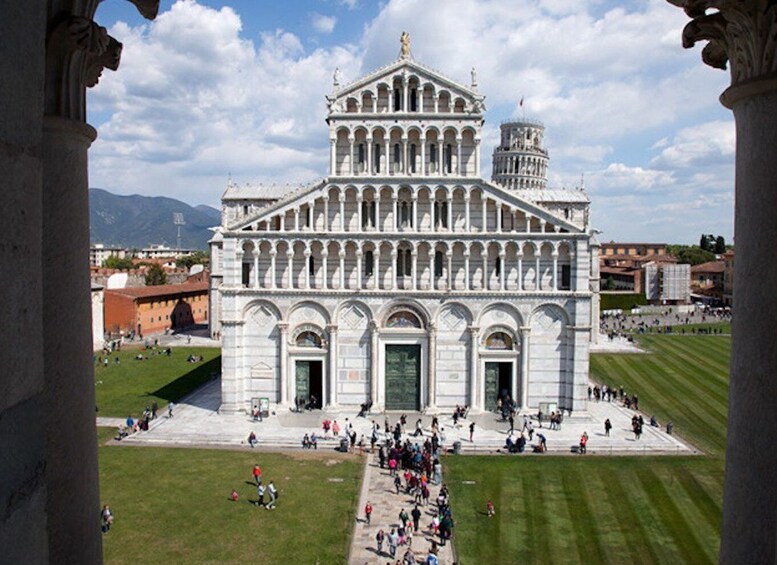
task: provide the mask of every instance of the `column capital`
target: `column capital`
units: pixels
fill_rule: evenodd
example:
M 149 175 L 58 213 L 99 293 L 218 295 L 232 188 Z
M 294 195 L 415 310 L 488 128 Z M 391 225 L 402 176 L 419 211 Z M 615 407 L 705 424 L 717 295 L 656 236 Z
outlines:
M 279 331 L 283 334 L 287 333 L 289 326 L 290 325 L 286 322 L 278 322 L 276 325 Z
M 369 321 L 369 328 L 371 332 L 371 333 L 376 334 L 379 332 L 379 327 L 378 323 L 374 320 Z
M 470 326 L 469 325 L 468 330 L 472 336 L 476 337 L 478 336 L 480 331 L 480 327 L 476 326 Z
M 437 330 L 436 324 L 432 323 L 434 322 L 429 322 L 427 325 L 427 329 L 430 335 L 431 334 L 436 334 Z
M 531 327 L 529 326 L 522 326 L 518 328 L 520 329 L 521 334 L 526 334 L 526 335 L 530 334 L 531 330 Z
M 772 1 L 698 0 L 667 0 L 680 7 L 693 19 L 685 27 L 682 34 L 683 47 L 690 48 L 700 41 L 709 41 L 702 51 L 702 60 L 709 66 L 725 70 L 730 63 L 731 70 L 731 86 L 721 95 L 721 102 L 729 109 L 740 99 L 770 91 L 777 90 L 777 80 L 775 76 L 777 56 L 777 44 L 773 39 L 774 31 L 777 26 L 777 5 Z
M 338 329 L 338 325 L 336 324 L 327 324 L 326 329 L 329 334 L 333 334 L 337 333 Z

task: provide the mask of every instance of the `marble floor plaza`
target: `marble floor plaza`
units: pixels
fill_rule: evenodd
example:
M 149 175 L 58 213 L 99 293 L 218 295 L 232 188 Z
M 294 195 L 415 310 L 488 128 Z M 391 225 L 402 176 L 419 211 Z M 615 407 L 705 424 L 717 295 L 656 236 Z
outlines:
M 368 445 L 373 418 L 383 428 L 385 414 L 374 414 L 359 419 L 355 411 L 330 412 L 317 410 L 311 412 L 295 413 L 288 411 L 272 415 L 260 422 L 255 422 L 245 414 L 219 414 L 220 396 L 220 380 L 213 380 L 191 394 L 174 408 L 174 418 L 166 418 L 165 411 L 160 410 L 162 416 L 153 421 L 147 432 L 139 432 L 123 440 L 128 443 L 175 446 L 250 447 L 245 443 L 252 430 L 258 438 L 258 447 L 300 448 L 304 434 L 315 432 L 321 437 L 321 422 L 325 419 L 337 420 L 343 428 L 347 419 L 352 422 L 358 435 L 364 435 Z M 614 403 L 591 401 L 587 415 L 566 417 L 560 430 L 549 430 L 546 423 L 541 431 L 537 426 L 536 419 L 531 419 L 535 428 L 546 436 L 549 454 L 569 454 L 584 431 L 589 434 L 588 453 L 593 454 L 627 453 L 632 454 L 694 454 L 696 449 L 676 436 L 665 433 L 664 428 L 654 428 L 647 425 L 650 415 L 644 415 L 646 422 L 641 439 L 635 440 L 630 426 L 634 412 Z M 484 413 L 459 421 L 459 427 L 454 427 L 451 414 L 439 414 L 440 424 L 443 429 L 445 447 L 451 447 L 455 441 L 461 440 L 463 453 L 491 453 L 503 447 L 509 426 L 496 414 Z M 430 434 L 431 416 L 408 412 L 407 427 L 412 432 L 418 418 L 422 418 L 425 436 Z M 320 438 L 319 449 L 333 449 L 337 442 L 333 439 Z M 610 437 L 604 437 L 604 422 L 608 417 L 613 426 Z M 473 442 L 469 441 L 469 424 L 473 420 L 476 425 Z M 388 413 L 388 419 L 393 426 L 398 420 L 400 413 Z M 518 429 L 522 424 L 524 415 L 519 415 L 514 422 Z M 115 418 L 97 422 L 112 425 L 119 423 Z

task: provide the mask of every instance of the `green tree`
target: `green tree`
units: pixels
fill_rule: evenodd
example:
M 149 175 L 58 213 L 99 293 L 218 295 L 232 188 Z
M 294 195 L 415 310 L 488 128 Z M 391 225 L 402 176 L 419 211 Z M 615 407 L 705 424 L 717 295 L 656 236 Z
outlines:
M 163 285 L 167 283 L 166 275 L 162 267 L 157 264 L 153 264 L 149 266 L 149 267 L 145 277 L 145 282 L 147 286 L 152 286 Z
M 610 276 L 608 276 L 605 282 L 605 290 L 614 290 L 615 288 L 615 283 L 613 278 L 610 274 Z
M 103 263 L 103 267 L 111 269 L 129 270 L 135 267 L 135 266 L 131 258 L 127 257 L 121 258 L 115 255 L 110 255 Z
M 714 253 L 718 254 L 722 254 L 726 252 L 726 245 L 725 238 L 719 235 L 715 240 Z
M 715 257 L 714 253 L 702 249 L 698 246 L 676 245 L 667 245 L 667 253 L 675 257 L 679 263 L 684 264 L 696 265 L 710 261 L 714 261 Z
M 201 264 L 207 266 L 209 263 L 209 253 L 202 251 L 197 251 L 189 255 L 177 257 L 176 260 L 176 267 L 189 269 L 196 264 Z

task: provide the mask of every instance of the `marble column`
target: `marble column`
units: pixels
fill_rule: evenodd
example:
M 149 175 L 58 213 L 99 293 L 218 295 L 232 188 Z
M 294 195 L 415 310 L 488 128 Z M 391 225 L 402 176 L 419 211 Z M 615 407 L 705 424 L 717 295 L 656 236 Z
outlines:
M 411 290 L 417 290 L 417 252 L 415 248 L 411 252 L 412 267 L 411 265 Z
M 294 254 L 293 250 L 287 251 L 287 265 L 288 269 L 287 282 L 287 289 L 294 289 L 294 282 L 293 277 L 294 279 L 293 268 L 293 260 Z
M 530 327 L 520 327 L 521 349 L 521 408 L 524 410 L 528 408 L 529 361 L 530 357 Z
M 327 291 L 328 285 L 328 252 L 325 246 L 321 251 L 322 265 L 322 289 Z
M 555 249 L 552 255 L 553 263 L 553 269 L 552 288 L 553 292 L 558 290 L 558 260 L 559 254 Z
M 382 403 L 379 398 L 379 327 L 375 321 L 370 321 L 370 332 L 370 399 L 373 403 L 373 408 L 377 411 L 381 409 Z
M 500 267 L 500 288 L 503 292 L 506 288 L 506 254 L 504 251 L 500 251 L 499 255 Z
M 358 192 L 356 197 L 357 217 L 357 231 L 363 231 L 364 222 L 363 219 L 363 198 L 361 192 Z
M 774 1 L 758 0 L 696 2 L 673 0 L 693 19 L 684 30 L 682 40 L 686 48 L 700 41 L 710 41 L 702 53 L 703 61 L 716 68 L 731 68 L 731 85 L 720 97 L 722 104 L 733 111 L 736 127 L 735 225 L 736 242 L 735 281 L 735 314 L 732 324 L 732 346 L 720 564 L 774 563 L 777 555 L 777 491 L 773 485 L 773 477 L 777 476 L 777 413 L 773 407 L 777 394 L 777 350 L 774 346 L 774 322 L 777 318 L 777 301 L 773 293 L 777 280 L 777 266 L 770 260 L 772 243 L 777 237 L 777 190 L 777 76 L 774 71 L 777 58 L 777 6 Z
M 462 161 L 462 138 L 456 138 L 457 156 L 457 176 L 464 176 L 464 167 Z
M 289 388 L 288 346 L 288 324 L 284 322 L 278 322 L 277 327 L 279 332 L 280 366 L 280 395 L 281 399 L 280 404 L 286 406 L 291 403 L 291 398 Z
M 328 325 L 327 329 L 329 337 L 328 360 L 329 367 L 328 370 L 329 377 L 328 384 L 328 392 L 327 405 L 329 409 L 335 409 L 337 406 L 337 370 L 338 348 L 338 325 Z
M 336 167 L 336 139 L 330 139 L 330 171 L 333 176 L 337 174 Z
M 254 289 L 260 289 L 259 272 L 259 253 L 258 246 L 255 242 L 254 250 L 252 252 L 253 259 L 254 283 Z
M 412 215 L 412 227 L 413 231 L 417 232 L 419 231 L 418 224 L 417 214 L 418 202 L 417 194 L 413 194 L 411 199 Z
M 481 150 L 480 145 L 481 141 L 478 137 L 475 140 L 475 178 L 480 178 L 480 173 L 481 167 L 480 169 Z
M 522 246 L 519 246 L 519 252 L 517 255 L 517 268 L 518 272 L 517 281 L 517 291 L 524 291 L 523 274 L 523 260 L 522 262 L 523 257 Z
M 342 248 L 339 252 L 339 289 L 344 291 L 345 287 L 345 259 L 346 253 Z
M 437 331 L 436 327 L 433 323 L 429 323 L 428 328 L 428 342 L 429 360 L 428 365 L 429 369 L 428 378 L 428 391 L 427 410 L 433 412 L 437 410 L 436 402 L 437 392 L 437 381 L 436 377 L 437 367 Z
M 366 137 L 366 172 L 369 176 L 373 174 L 373 166 L 372 162 L 374 158 L 372 157 L 373 153 L 372 149 L 373 143 L 372 137 Z
M 350 137 L 348 138 L 349 144 L 349 172 L 350 176 L 353 176 L 355 171 L 354 162 L 354 148 L 355 138 Z
M 363 253 L 360 248 L 356 250 L 357 268 L 357 289 L 360 290 L 362 289 L 362 261 Z
M 446 265 L 447 276 L 447 290 L 449 291 L 453 289 L 453 280 L 452 257 L 452 253 L 450 250 L 446 252 L 447 266 Z
M 275 289 L 277 284 L 276 275 L 277 277 L 276 268 L 276 261 L 277 251 L 274 246 L 270 249 L 271 269 L 271 289 Z
M 464 290 L 469 291 L 470 289 L 470 253 L 468 249 L 466 249 L 464 255 L 465 272 L 464 285 Z
M 471 228 L 470 227 L 470 209 L 471 199 L 470 194 L 468 191 L 465 195 L 465 232 L 470 232 Z
M 479 343 L 479 328 L 475 326 L 469 327 L 470 337 L 470 352 L 469 359 L 470 363 L 469 372 L 469 403 L 471 408 L 477 410 L 483 410 L 484 408 L 477 395 L 479 357 L 478 355 Z
M 311 289 L 310 280 L 310 262 L 312 253 L 310 249 L 306 248 L 304 252 L 304 267 L 305 273 L 304 277 L 305 283 L 305 289 Z
M 345 194 L 341 193 L 339 196 L 339 211 L 340 219 L 339 223 L 341 232 L 346 232 L 345 215 Z

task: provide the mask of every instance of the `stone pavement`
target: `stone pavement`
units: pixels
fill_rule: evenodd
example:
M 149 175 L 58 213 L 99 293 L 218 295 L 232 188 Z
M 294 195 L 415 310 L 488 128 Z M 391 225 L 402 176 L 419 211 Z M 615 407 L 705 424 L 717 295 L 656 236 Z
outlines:
M 388 542 L 384 541 L 382 554 L 378 554 L 375 537 L 379 530 L 383 529 L 387 537 L 392 527 L 396 528 L 399 524 L 399 515 L 403 507 L 409 516 L 415 505 L 412 496 L 405 493 L 403 488 L 398 496 L 388 469 L 380 469 L 377 454 L 368 455 L 359 504 L 359 512 L 354 529 L 350 553 L 349 565 L 358 565 L 393 562 L 388 553 Z M 414 533 L 411 547 L 418 562 L 425 560 L 432 545 L 432 539 L 430 525 L 436 510 L 435 502 L 440 486 L 430 485 L 430 502 L 427 506 L 419 505 L 422 512 L 419 531 Z M 437 553 L 440 565 L 451 565 L 454 561 L 452 543 L 439 547 Z M 364 516 L 364 509 L 368 501 L 373 505 L 371 524 L 367 526 Z M 398 546 L 395 559 L 401 560 L 408 546 Z M 455 524 L 456 518 L 454 505 L 453 519 Z M 440 541 L 437 535 L 434 541 Z
M 293 413 L 288 408 L 274 407 L 272 415 L 261 422 L 254 422 L 247 414 L 220 414 L 220 380 L 215 379 L 192 393 L 176 405 L 173 418 L 167 419 L 165 410 L 160 410 L 161 417 L 151 422 L 149 431 L 136 433 L 123 441 L 154 445 L 227 446 L 251 448 L 245 443 L 251 430 L 258 437 L 258 447 L 300 448 L 304 433 L 322 434 L 321 423 L 324 418 L 335 420 L 344 428 L 346 421 L 352 421 L 358 436 L 364 435 L 367 445 L 371 431 L 371 421 L 375 420 L 382 427 L 387 416 L 393 426 L 401 414 L 372 414 L 365 418 L 356 418 L 356 410 L 320 411 Z M 534 430 L 546 436 L 549 454 L 570 454 L 584 431 L 589 434 L 588 454 L 688 454 L 696 451 L 674 435 L 667 435 L 663 429 L 645 425 L 642 438 L 636 441 L 630 427 L 633 412 L 615 402 L 589 402 L 588 414 L 566 417 L 561 430 L 549 430 L 546 423 L 541 430 L 533 418 Z M 509 427 L 496 413 L 474 414 L 454 427 L 450 414 L 439 415 L 444 447 L 451 447 L 455 441 L 461 441 L 462 453 L 492 453 L 503 448 Z M 432 416 L 409 412 L 407 428 L 413 431 L 416 419 L 421 418 L 426 432 L 430 429 Z M 604 437 L 603 423 L 609 417 L 613 426 L 611 437 Z M 336 445 L 336 439 L 320 437 L 319 448 Z M 473 420 L 476 425 L 474 441 L 470 443 L 468 426 Z M 523 413 L 514 420 L 518 430 L 522 425 L 523 417 Z M 646 423 L 650 415 L 645 414 Z M 537 442 L 536 432 L 533 443 Z

